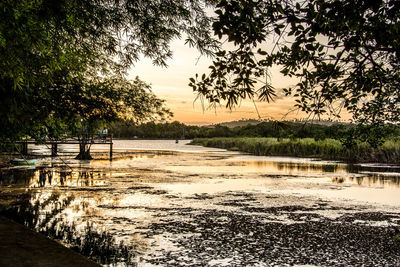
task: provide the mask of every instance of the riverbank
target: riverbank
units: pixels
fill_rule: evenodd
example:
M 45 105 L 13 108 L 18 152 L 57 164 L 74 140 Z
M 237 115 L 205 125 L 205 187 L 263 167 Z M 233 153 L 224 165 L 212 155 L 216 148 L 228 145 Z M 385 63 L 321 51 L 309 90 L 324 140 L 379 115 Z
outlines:
M 339 140 L 332 139 L 316 140 L 312 138 L 294 139 L 261 138 L 260 138 L 196 138 L 190 144 L 197 145 L 201 145 L 207 147 L 212 147 L 244 152 L 259 156 L 286 156 L 319 158 L 329 160 L 339 160 L 353 163 L 376 162 L 383 163 L 396 164 L 400 162 L 400 143 L 387 140 L 380 148 L 373 148 L 366 143 L 357 144 L 354 148 L 350 150 L 345 148 Z
M 53 239 L 100 264 L 112 266 L 147 266 L 151 265 L 192 266 L 266 266 L 304 265 L 325 266 L 398 266 L 400 262 L 400 177 L 400 168 L 373 169 L 377 164 L 359 166 L 362 170 L 348 169 L 347 164 L 303 158 L 283 157 L 260 157 L 217 149 L 210 149 L 198 146 L 187 146 L 170 141 L 148 142 L 125 141 L 118 144 L 122 154 L 111 162 L 100 156 L 91 161 L 79 161 L 70 157 L 41 159 L 36 169 L 20 169 L 14 168 L 3 170 L 3 180 L 0 184 L 0 215 L 13 220 Z M 142 149 L 127 153 L 133 147 Z
M 0 216 L 0 266 L 72 266 L 85 266 L 92 267 L 101 266 L 89 260 L 81 255 L 65 247 L 50 239 L 8 219 Z

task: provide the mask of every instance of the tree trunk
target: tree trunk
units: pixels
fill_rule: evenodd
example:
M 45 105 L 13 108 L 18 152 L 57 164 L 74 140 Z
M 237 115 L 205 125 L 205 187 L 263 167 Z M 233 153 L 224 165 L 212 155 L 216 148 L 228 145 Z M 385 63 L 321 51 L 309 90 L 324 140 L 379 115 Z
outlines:
M 88 143 L 87 143 L 85 139 L 82 139 L 78 141 L 80 142 L 79 146 L 79 154 L 74 158 L 76 159 L 85 160 L 89 160 L 93 159 L 91 155 L 90 154 L 90 147 Z

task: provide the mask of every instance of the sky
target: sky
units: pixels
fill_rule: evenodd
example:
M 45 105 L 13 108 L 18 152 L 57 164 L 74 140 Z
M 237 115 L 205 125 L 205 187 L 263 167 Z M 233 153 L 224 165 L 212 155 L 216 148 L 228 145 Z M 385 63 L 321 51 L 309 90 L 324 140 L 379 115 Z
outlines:
M 255 106 L 256 105 L 262 119 L 271 119 L 278 120 L 300 118 L 305 118 L 307 115 L 294 111 L 290 112 L 293 108 L 294 104 L 294 100 L 279 94 L 275 101 L 271 103 L 257 101 L 254 103 L 251 101 L 242 101 L 240 106 L 232 110 L 227 109 L 223 106 L 215 109 L 207 109 L 207 102 L 204 106 L 199 100 L 195 101 L 196 95 L 188 85 L 190 77 L 194 77 L 195 73 L 208 73 L 208 67 L 213 60 L 204 56 L 200 57 L 200 53 L 195 48 L 191 48 L 184 44 L 184 40 L 176 40 L 172 42 L 171 47 L 174 53 L 172 58 L 167 61 L 169 67 L 165 68 L 153 65 L 150 59 L 144 58 L 139 61 L 130 69 L 128 78 L 132 79 L 137 76 L 141 79 L 151 84 L 153 92 L 160 98 L 166 100 L 167 105 L 174 114 L 174 117 L 170 121 L 177 121 L 192 125 L 201 125 L 214 124 L 243 119 L 257 119 L 258 115 Z M 281 88 L 290 86 L 295 84 L 295 80 L 291 80 L 281 75 L 278 66 L 270 70 L 272 85 L 276 88 L 278 93 Z

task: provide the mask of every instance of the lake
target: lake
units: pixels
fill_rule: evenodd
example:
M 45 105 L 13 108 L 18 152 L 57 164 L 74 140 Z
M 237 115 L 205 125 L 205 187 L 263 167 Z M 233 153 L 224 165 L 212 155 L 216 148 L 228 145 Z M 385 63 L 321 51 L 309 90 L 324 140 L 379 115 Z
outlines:
M 115 140 L 113 161 L 107 160 L 108 146 L 98 145 L 92 147 L 94 161 L 80 161 L 72 159 L 79 149 L 75 146 L 60 146 L 60 157 L 39 159 L 35 169 L 15 168 L 1 170 L 1 214 L 49 236 L 104 265 L 119 266 L 143 265 L 214 266 L 249 265 L 253 266 L 312 265 L 361 265 L 368 266 L 400 264 L 400 166 L 377 164 L 348 165 L 340 162 L 322 161 L 315 159 L 280 157 L 261 157 L 218 149 L 187 145 L 189 141 L 161 140 Z M 36 146 L 29 149 L 32 154 L 50 153 L 46 146 Z

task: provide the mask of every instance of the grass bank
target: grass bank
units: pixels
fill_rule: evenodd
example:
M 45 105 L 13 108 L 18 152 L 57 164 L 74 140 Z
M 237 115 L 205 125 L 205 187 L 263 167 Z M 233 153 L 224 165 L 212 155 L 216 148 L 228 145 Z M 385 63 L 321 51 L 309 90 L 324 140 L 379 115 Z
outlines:
M 387 141 L 380 147 L 375 149 L 366 143 L 360 143 L 350 150 L 343 147 L 340 141 L 334 139 L 314 140 L 313 138 L 291 139 L 263 138 L 244 138 L 197 138 L 193 140 L 191 144 L 209 147 L 213 147 L 239 151 L 261 156 L 284 156 L 307 157 L 313 157 L 332 160 L 341 160 L 349 162 L 370 162 L 393 163 L 397 164 L 400 163 L 400 142 Z

